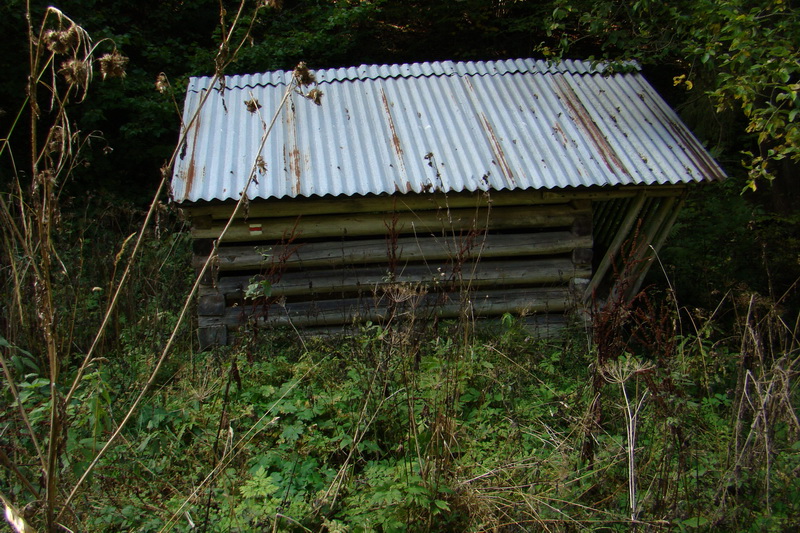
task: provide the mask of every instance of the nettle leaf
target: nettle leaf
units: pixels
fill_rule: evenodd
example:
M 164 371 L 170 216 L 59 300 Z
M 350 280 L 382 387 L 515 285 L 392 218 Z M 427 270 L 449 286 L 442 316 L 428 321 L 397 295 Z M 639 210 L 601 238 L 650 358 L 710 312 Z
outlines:
M 297 423 L 285 427 L 281 434 L 281 438 L 288 442 L 292 443 L 297 441 L 303 433 L 305 429 L 304 425 Z
M 271 296 L 272 292 L 272 285 L 270 281 L 266 280 L 251 280 L 251 283 L 247 287 L 245 291 L 245 298 L 254 299 Z

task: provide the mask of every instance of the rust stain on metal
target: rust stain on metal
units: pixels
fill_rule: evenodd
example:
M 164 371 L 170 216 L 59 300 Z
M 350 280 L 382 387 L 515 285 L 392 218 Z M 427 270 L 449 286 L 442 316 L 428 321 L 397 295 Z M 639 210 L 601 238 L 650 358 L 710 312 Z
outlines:
M 584 131 L 601 156 L 603 161 L 610 171 L 615 174 L 620 171 L 627 176 L 631 175 L 592 118 L 573 89 L 563 77 L 558 76 L 554 78 L 557 86 L 557 92 L 568 108 L 569 113 L 574 122 Z
M 292 191 L 294 195 L 300 194 L 301 186 L 301 179 L 302 171 L 301 156 L 298 144 L 297 135 L 297 126 L 294 105 L 291 101 L 287 102 L 286 124 L 289 131 L 290 146 L 288 148 L 288 158 L 287 162 L 290 174 L 294 176 L 294 182 L 292 185 Z
M 512 170 L 508 164 L 502 147 L 490 123 L 485 114 L 480 113 L 480 119 L 486 132 L 498 165 L 504 177 L 514 185 L 516 185 Z
M 467 87 L 471 92 L 474 92 L 474 88 L 469 77 L 467 76 L 462 79 L 464 80 Z
M 663 121 L 681 141 L 680 147 L 686 154 L 703 173 L 703 178 L 721 180 L 725 178 L 709 155 L 688 133 L 685 129 L 676 124 L 668 116 L 663 116 Z M 699 177 L 694 177 L 694 179 L 699 179 Z
M 195 162 L 196 148 L 200 124 L 200 115 L 198 113 L 193 126 L 194 132 L 192 143 L 192 148 L 190 156 L 189 165 L 185 177 L 185 188 L 184 199 L 188 199 L 191 195 L 191 192 L 196 174 Z
M 558 133 L 561 143 L 564 148 L 566 148 L 568 143 L 568 139 L 566 135 L 562 129 L 559 124 L 556 123 L 553 127 L 554 133 Z
M 389 102 L 382 87 L 380 91 L 383 105 L 392 137 L 392 145 L 398 160 L 402 174 L 405 176 L 406 172 L 403 157 L 403 152 L 399 137 L 397 135 L 395 124 L 391 112 Z
M 295 178 L 295 188 L 294 192 L 297 193 L 299 192 L 301 183 L 300 181 L 301 173 L 301 168 L 300 153 L 299 149 L 296 147 L 290 151 L 290 167 L 293 171 Z

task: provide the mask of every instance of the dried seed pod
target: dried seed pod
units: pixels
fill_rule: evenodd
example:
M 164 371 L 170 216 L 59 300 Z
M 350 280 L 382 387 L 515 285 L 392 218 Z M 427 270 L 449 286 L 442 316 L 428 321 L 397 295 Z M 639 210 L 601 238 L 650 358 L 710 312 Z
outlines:
M 60 73 L 68 83 L 77 85 L 83 87 L 87 85 L 89 73 L 89 69 L 86 62 L 78 59 L 70 59 L 62 63 Z
M 267 167 L 266 163 L 261 155 L 259 155 L 256 159 L 256 166 L 259 172 L 259 173 L 264 174 L 267 172 Z
M 62 127 L 57 125 L 52 128 L 50 136 L 50 141 L 48 145 L 48 152 L 51 153 L 59 152 L 63 149 L 65 140 L 64 135 L 64 131 Z
M 244 102 L 247 108 L 250 113 L 255 113 L 259 108 L 260 110 L 261 106 L 257 99 L 253 98 L 249 99 Z
M 156 90 L 163 94 L 168 91 L 169 87 L 169 83 L 166 76 L 163 72 L 158 75 L 156 80 L 155 85 Z
M 294 70 L 293 74 L 296 79 L 301 86 L 306 86 L 310 85 L 316 81 L 314 74 L 310 72 L 305 62 L 300 62 Z
M 310 99 L 313 103 L 317 105 L 321 105 L 321 98 L 324 93 L 320 90 L 316 88 L 312 89 L 306 94 L 306 98 Z
M 65 34 L 63 37 L 67 45 L 72 48 L 77 48 L 80 43 L 80 29 L 77 25 L 73 24 L 64 32 Z
M 56 54 L 66 54 L 69 50 L 67 46 L 62 41 L 60 37 L 61 31 L 51 30 L 44 31 L 43 40 L 47 49 Z
M 55 30 L 51 29 L 44 32 L 43 39 L 48 50 L 54 53 L 63 55 L 68 53 L 78 46 L 80 39 L 77 26 L 73 25 L 66 30 Z
M 124 78 L 126 75 L 125 69 L 130 59 L 120 54 L 116 49 L 112 53 L 106 54 L 99 59 L 100 69 L 103 80 L 104 80 L 108 77 L 115 77 Z

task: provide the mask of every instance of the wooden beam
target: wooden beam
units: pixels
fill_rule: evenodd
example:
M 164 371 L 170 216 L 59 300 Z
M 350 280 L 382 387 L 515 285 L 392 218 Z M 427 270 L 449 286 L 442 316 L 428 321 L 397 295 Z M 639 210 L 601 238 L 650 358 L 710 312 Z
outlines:
M 197 312 L 201 316 L 205 315 L 218 316 L 224 314 L 225 308 L 225 297 L 221 292 L 217 291 L 216 293 L 198 295 Z
M 617 230 L 616 235 L 602 259 L 588 286 L 584 297 L 586 301 L 592 299 L 592 294 L 603 280 L 610 270 L 614 260 L 623 244 L 630 236 L 630 234 L 647 199 L 645 195 L 641 194 L 633 200 L 623 221 Z
M 569 325 L 576 320 L 563 314 L 551 313 L 520 316 L 517 322 L 531 335 L 537 338 L 548 339 L 560 336 Z M 325 338 L 346 336 L 348 338 L 358 335 L 361 330 L 360 325 L 349 323 L 351 324 L 314 327 L 310 326 L 303 328 L 303 335 L 309 337 L 321 337 Z M 473 320 L 476 331 L 496 332 L 501 326 L 500 317 L 493 317 L 477 318 Z M 228 340 L 240 338 L 248 333 L 233 331 L 228 332 Z
M 198 328 L 198 340 L 200 352 L 213 347 L 226 345 L 228 341 L 228 334 L 227 327 L 223 324 L 218 324 L 214 325 L 204 325 Z M 220 317 L 214 317 L 218 319 Z
M 636 295 L 640 290 L 646 276 L 656 259 L 657 255 L 669 234 L 685 201 L 685 196 L 677 200 L 673 198 L 664 200 L 665 204 L 663 217 L 658 217 L 657 222 L 652 231 L 652 235 L 649 239 L 649 246 L 643 250 L 642 258 L 646 258 L 643 262 L 636 280 L 630 290 L 629 296 Z
M 260 306 L 250 310 L 247 306 L 228 308 L 224 317 L 199 317 L 200 328 L 209 328 L 222 325 L 234 328 L 246 324 L 248 320 L 255 320 L 259 323 L 277 326 L 292 325 L 298 327 L 340 325 L 348 324 L 354 321 L 379 321 L 388 319 L 393 311 L 398 320 L 414 312 L 419 319 L 435 316 L 446 318 L 458 317 L 465 311 L 464 306 L 469 305 L 468 311 L 476 316 L 498 316 L 505 313 L 524 314 L 555 312 L 565 312 L 572 304 L 568 288 L 545 288 L 508 291 L 486 291 L 473 293 L 466 304 L 461 301 L 459 294 L 452 295 L 451 299 L 443 302 L 440 294 L 406 295 L 400 303 L 390 290 L 382 296 L 374 297 L 293 303 L 282 306 L 273 303 L 268 309 L 268 313 L 259 315 L 263 311 Z
M 575 266 L 571 258 L 549 259 L 467 263 L 461 266 L 461 273 L 453 272 L 453 267 L 444 262 L 401 266 L 392 278 L 385 267 L 350 268 L 328 271 L 300 271 L 284 273 L 272 287 L 271 295 L 275 297 L 338 293 L 373 292 L 394 283 L 415 284 L 426 287 L 448 286 L 451 282 L 458 286 L 484 287 L 491 286 L 565 284 L 575 277 L 590 277 L 592 268 L 587 265 Z M 221 276 L 217 286 L 228 301 L 241 299 L 254 276 Z
M 208 256 L 213 250 L 213 239 L 197 239 L 192 242 L 193 254 L 193 266 L 195 270 L 195 276 L 199 276 L 201 271 Z M 202 286 L 207 287 L 212 287 L 215 283 L 217 268 L 215 260 L 206 271 L 200 281 Z
M 246 221 L 234 221 L 222 242 L 235 242 L 288 239 L 292 236 L 305 239 L 327 237 L 338 238 L 383 235 L 391 231 L 397 234 L 440 235 L 453 231 L 511 230 L 519 229 L 559 227 L 572 227 L 576 217 L 590 213 L 589 203 L 578 206 L 566 206 L 562 205 L 523 207 L 502 207 L 487 209 L 454 209 L 431 211 L 367 214 L 352 214 L 333 216 L 318 215 L 297 217 L 250 219 Z M 224 223 L 220 221 L 210 229 L 192 228 L 192 236 L 197 239 L 219 237 Z
M 218 252 L 218 266 L 220 272 L 248 270 L 260 270 L 267 271 L 274 265 L 287 269 L 329 267 L 383 263 L 388 261 L 388 246 L 385 238 L 340 242 L 329 241 L 295 244 L 282 244 L 258 246 L 248 245 L 221 246 Z M 592 236 L 576 236 L 568 231 L 547 232 L 504 235 L 491 234 L 479 235 L 473 239 L 470 257 L 485 258 L 568 254 L 578 248 L 592 248 Z M 412 237 L 398 237 L 396 253 L 398 261 L 434 261 L 455 258 L 462 243 L 458 237 Z M 195 267 L 201 266 L 204 257 L 194 257 Z
M 680 195 L 686 188 L 684 184 L 636 185 L 613 188 L 591 188 L 548 190 L 518 190 L 462 192 L 456 193 L 434 193 L 311 198 L 253 199 L 250 204 L 246 216 L 254 218 L 285 217 L 295 216 L 301 213 L 307 215 L 367 213 L 374 212 L 407 211 L 473 207 L 552 204 L 565 203 L 578 200 L 589 201 L 617 198 L 629 198 L 641 193 L 650 196 Z M 221 202 L 194 204 L 184 202 L 179 206 L 193 218 L 209 216 L 216 220 L 227 220 L 233 211 L 234 202 Z

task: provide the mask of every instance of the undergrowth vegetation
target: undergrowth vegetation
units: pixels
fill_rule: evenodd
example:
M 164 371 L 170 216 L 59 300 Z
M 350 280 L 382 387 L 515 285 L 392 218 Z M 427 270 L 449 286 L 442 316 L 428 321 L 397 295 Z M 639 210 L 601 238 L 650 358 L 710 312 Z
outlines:
M 787 322 L 777 307 L 757 295 L 725 303 L 739 311 L 733 331 L 719 331 L 713 316 L 690 315 L 667 298 L 643 293 L 631 305 L 619 303 L 594 314 L 593 339 L 582 329 L 569 330 L 560 339 L 539 340 L 508 315 L 495 329 L 475 331 L 470 323 L 421 324 L 415 317 L 397 317 L 386 326 L 369 324 L 347 337 L 308 338 L 289 330 L 245 334 L 235 346 L 194 354 L 189 331 L 122 435 L 99 464 L 63 520 L 72 531 L 255 531 L 496 531 L 667 530 L 790 531 L 800 508 L 800 425 L 797 418 L 798 324 Z M 67 487 L 85 471 L 149 373 L 176 315 L 171 289 L 187 290 L 190 280 L 168 265 L 188 261 L 189 249 L 180 233 L 151 234 L 142 279 L 148 281 L 118 313 L 116 342 L 108 341 L 64 413 L 69 424 L 59 465 L 60 479 Z M 2 493 L 20 503 L 37 502 L 22 479 L 35 480 L 36 462 L 17 402 L 6 386 L 2 406 Z M 50 387 L 38 354 L 2 341 L 9 372 L 33 427 L 45 426 Z M 111 260 L 77 250 L 70 263 L 114 270 Z M 75 285 L 89 298 L 97 294 L 87 282 Z M 42 518 L 34 511 L 27 518 L 36 525 Z
M 595 318 L 615 322 L 616 354 L 602 359 L 602 339 L 589 340 L 583 330 L 568 332 L 561 340 L 538 340 L 508 316 L 496 330 L 475 332 L 456 322 L 424 327 L 400 322 L 389 328 L 371 324 L 345 338 L 299 338 L 293 331 L 276 331 L 247 339 L 243 344 L 210 352 L 179 355 L 74 502 L 67 525 L 74 531 L 167 531 L 498 531 L 665 530 L 790 531 L 800 508 L 800 448 L 796 383 L 798 348 L 795 332 L 764 302 L 754 297 L 743 311 L 736 335 L 722 338 L 711 320 L 697 320 L 690 335 L 671 331 L 683 319 L 666 308 L 651 314 L 625 308 Z M 106 350 L 107 359 L 84 378 L 86 385 L 67 410 L 71 422 L 61 469 L 64 479 L 74 479 L 85 469 L 153 360 L 139 324 L 127 323 L 119 344 Z M 35 426 L 37 413 L 48 400 L 47 382 L 36 369 L 36 358 L 18 350 L 11 360 L 20 397 Z M 4 456 L 25 469 L 25 432 L 12 401 L 2 407 Z M 8 470 L 3 470 L 3 492 L 24 501 L 26 489 Z M 653 342 L 662 328 L 670 330 L 660 346 Z M 593 453 L 585 457 L 588 438 Z

